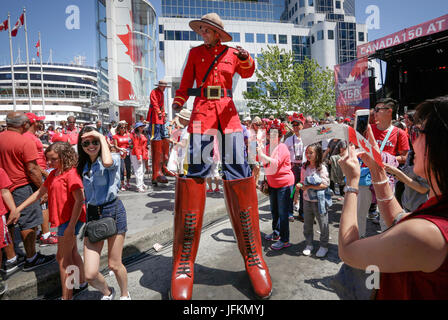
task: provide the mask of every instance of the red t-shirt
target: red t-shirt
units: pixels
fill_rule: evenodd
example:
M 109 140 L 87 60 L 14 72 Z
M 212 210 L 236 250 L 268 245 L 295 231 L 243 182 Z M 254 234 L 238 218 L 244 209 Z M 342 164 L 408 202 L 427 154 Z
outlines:
M 117 141 L 117 145 L 120 149 L 121 148 L 129 149 L 130 145 L 129 146 L 130 139 L 131 139 L 129 134 L 127 132 L 127 134 L 123 136 L 117 134 L 113 136 L 113 139 Z
M 28 137 L 33 140 L 36 145 L 39 157 L 37 160 L 38 165 L 43 169 L 45 170 L 47 167 L 46 157 L 45 157 L 43 145 L 39 138 L 37 138 L 37 136 L 29 131 L 28 131 L 24 133 L 23 136 Z
M 12 184 L 12 183 L 5 171 L 1 168 L 0 169 L 0 192 L 1 190 L 1 189 L 5 189 L 9 188 Z M 3 199 L 3 198 L 0 194 L 0 217 L 4 215 L 8 212 L 8 210 L 5 205 Z
M 417 272 L 381 273 L 380 288 L 377 293 L 376 300 L 423 300 L 448 299 L 448 252 L 447 257 L 439 269 L 431 273 Z M 410 217 L 410 219 L 419 218 L 430 221 L 438 227 L 446 241 L 448 242 L 448 219 L 442 217 L 427 215 L 419 215 L 415 217 Z M 429 207 L 438 201 L 434 196 L 418 209 Z M 406 218 L 399 223 L 408 219 Z
M 58 226 L 69 221 L 71 217 L 75 201 L 72 192 L 83 187 L 82 181 L 77 173 L 76 168 L 68 170 L 57 176 L 54 174 L 59 170 L 53 170 L 43 184 L 48 190 L 49 220 L 53 226 Z M 85 222 L 86 220 L 86 212 L 84 204 L 78 221 Z
M 4 169 L 12 182 L 10 189 L 11 192 L 19 187 L 24 186 L 31 183 L 26 171 L 26 163 L 39 159 L 39 157 L 35 143 L 30 139 L 17 132 L 6 130 L 0 134 L 0 167 Z
M 294 175 L 291 170 L 290 154 L 287 146 L 283 143 L 279 143 L 279 145 L 273 150 L 271 155 L 269 155 L 269 146 L 266 147 L 266 154 L 270 157 L 274 159 L 274 162 L 268 164 L 264 162 L 265 172 L 266 178 L 270 187 L 275 188 L 280 188 L 289 186 L 294 185 Z
M 51 140 L 52 143 L 59 142 L 68 142 L 69 140 L 69 136 L 64 134 L 64 133 L 59 132 L 55 132 Z
M 400 151 L 406 151 L 410 150 L 408 138 L 406 132 L 394 126 L 392 131 L 386 144 L 383 151 L 395 156 L 398 156 Z M 374 137 L 377 142 L 379 149 L 381 146 L 383 141 L 387 134 L 388 130 L 381 131 L 377 127 L 375 123 L 371 125 Z
M 78 142 L 78 138 L 79 132 L 78 128 L 76 128 L 72 130 L 66 129 L 65 133 L 70 139 L 70 144 L 72 145 L 76 145 Z

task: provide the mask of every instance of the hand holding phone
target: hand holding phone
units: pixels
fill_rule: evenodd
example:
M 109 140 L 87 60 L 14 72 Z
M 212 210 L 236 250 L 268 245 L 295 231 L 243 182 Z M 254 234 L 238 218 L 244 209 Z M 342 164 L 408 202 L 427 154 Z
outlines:
M 370 110 L 368 109 L 360 109 L 362 110 L 357 110 L 355 114 L 356 114 L 354 126 L 356 131 L 357 131 L 362 135 L 364 136 L 366 132 L 369 122 L 370 114 Z

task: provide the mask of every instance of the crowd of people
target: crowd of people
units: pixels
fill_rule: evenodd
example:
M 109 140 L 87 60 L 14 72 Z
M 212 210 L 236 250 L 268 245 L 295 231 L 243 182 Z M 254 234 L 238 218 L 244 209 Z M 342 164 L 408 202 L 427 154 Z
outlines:
M 70 299 L 89 284 L 103 293 L 105 299 L 112 299 L 115 294 L 98 271 L 100 254 L 103 244 L 84 243 L 84 262 L 78 252 L 76 237 L 84 223 L 94 218 L 85 214 L 92 207 L 101 207 L 104 213 L 115 211 L 118 205 L 117 223 L 120 227 L 116 237 L 109 239 L 109 265 L 118 277 L 122 299 L 129 299 L 126 271 L 120 260 L 127 228 L 125 207 L 117 197 L 118 191 L 133 190 L 144 193 L 148 188 L 144 181 L 145 169 L 151 168 L 148 129 L 146 120 L 130 126 L 123 120 L 105 130 L 99 120 L 96 124 L 76 125 L 75 117 L 70 117 L 55 130 L 51 125 L 45 129 L 44 118 L 31 113 L 10 113 L 7 118 L 7 127 L 0 135 L 0 187 L 2 194 L 0 205 L 1 243 L 3 247 L 2 272 L 9 276 L 21 267 L 23 271 L 33 270 L 56 260 L 60 265 L 61 283 L 65 282 L 67 265 L 75 265 L 82 269 L 79 288 L 70 290 L 63 286 L 62 299 Z M 313 254 L 313 229 L 316 222 L 320 232 L 320 247 L 314 254 L 321 259 L 328 253 L 329 230 L 328 211 L 332 204 L 332 194 L 339 202 L 345 198 L 344 185 L 353 186 L 340 162 L 346 162 L 352 151 L 345 140 L 333 139 L 305 146 L 300 135 L 301 130 L 315 126 L 335 123 L 354 124 L 351 120 L 327 116 L 323 121 L 295 113 L 282 119 L 253 117 L 242 120 L 247 159 L 258 188 L 262 187 L 263 182 L 267 183 L 272 217 L 272 232 L 264 237 L 268 241 L 274 241 L 270 249 L 279 250 L 290 246 L 290 222 L 303 221 L 303 233 L 306 244 L 302 254 L 306 256 Z M 434 182 L 441 183 L 439 178 L 431 176 L 432 184 L 428 180 L 428 172 L 415 171 L 420 151 L 414 149 L 422 130 L 417 123 L 422 118 L 415 119 L 415 109 L 396 122 L 397 102 L 389 98 L 379 102 L 371 112 L 369 138 L 376 143 L 384 164 L 380 183 L 367 160 L 359 157 L 360 175 L 357 181 L 356 218 L 359 239 L 366 238 L 366 223 L 368 219 L 380 226 L 383 233 L 391 224 L 382 212 L 383 202 L 394 199 L 406 214 L 416 211 L 433 194 Z M 185 169 L 184 164 L 189 138 L 187 129 L 192 113 L 185 108 L 167 126 L 170 133 L 170 151 L 166 166 L 174 175 L 182 175 Z M 221 162 L 216 138 L 212 155 L 212 168 L 207 179 L 207 193 L 219 193 Z M 36 238 L 40 246 L 57 245 L 57 255 L 43 255 L 35 250 Z M 15 228 L 19 229 L 26 256 L 16 252 L 13 239 Z M 99 178 L 107 177 L 107 183 L 100 188 L 93 187 Z M 388 186 L 394 195 L 384 198 L 383 184 Z M 135 175 L 136 187 L 131 187 L 131 174 Z M 50 232 L 50 228 L 57 228 L 57 232 Z

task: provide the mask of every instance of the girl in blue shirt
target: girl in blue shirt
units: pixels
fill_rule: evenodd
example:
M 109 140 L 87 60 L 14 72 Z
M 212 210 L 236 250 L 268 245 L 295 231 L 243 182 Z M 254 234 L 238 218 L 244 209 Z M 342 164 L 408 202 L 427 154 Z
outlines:
M 77 170 L 83 181 L 87 210 L 87 221 L 99 219 L 98 212 L 102 211 L 101 217 L 111 216 L 116 219 L 117 229 L 117 234 L 107 239 L 108 245 L 108 268 L 114 272 L 121 291 L 120 300 L 130 300 L 127 281 L 127 272 L 122 262 L 122 254 L 126 230 L 127 232 L 126 212 L 121 200 L 116 197 L 120 184 L 120 166 L 121 160 L 119 154 L 111 154 L 106 138 L 93 127 L 85 127 L 79 134 L 78 146 L 79 158 Z M 93 243 L 86 237 L 84 241 L 84 256 L 85 276 L 90 285 L 99 290 L 103 295 L 102 300 L 113 300 L 115 296 L 114 288 L 108 286 L 103 276 L 99 271 L 100 259 L 104 241 Z

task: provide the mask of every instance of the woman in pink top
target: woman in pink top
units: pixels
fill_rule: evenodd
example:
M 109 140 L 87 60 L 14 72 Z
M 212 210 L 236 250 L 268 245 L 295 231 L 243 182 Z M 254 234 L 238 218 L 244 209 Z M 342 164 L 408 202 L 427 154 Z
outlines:
M 292 210 L 292 201 L 291 196 L 294 183 L 294 176 L 291 169 L 290 154 L 286 145 L 280 141 L 285 132 L 284 125 L 275 119 L 268 127 L 267 134 L 270 140 L 270 144 L 266 149 L 265 154 L 260 146 L 257 149 L 259 157 L 263 164 L 265 169 L 265 173 L 269 187 L 270 204 L 273 221 L 272 223 L 273 233 L 264 237 L 270 241 L 276 241 L 270 248 L 277 250 L 291 246 L 289 242 L 289 214 Z

